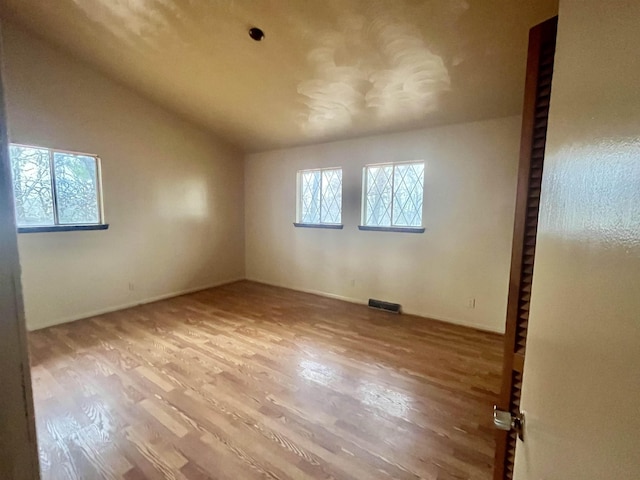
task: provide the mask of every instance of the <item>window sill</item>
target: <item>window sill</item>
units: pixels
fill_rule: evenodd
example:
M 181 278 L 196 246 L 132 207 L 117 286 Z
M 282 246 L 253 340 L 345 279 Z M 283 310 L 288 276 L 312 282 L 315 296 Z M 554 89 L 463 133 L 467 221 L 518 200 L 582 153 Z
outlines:
M 102 230 L 106 230 L 109 228 L 109 224 L 96 224 L 94 225 L 58 225 L 44 226 L 22 227 L 18 227 L 18 233 L 22 234 L 25 233 L 34 233 L 57 232 L 79 231 Z
M 309 228 L 330 229 L 343 229 L 344 225 L 342 224 L 318 224 L 298 223 L 294 222 L 293 224 L 295 227 L 304 228 Z
M 368 231 L 396 232 L 403 233 L 416 233 L 420 234 L 425 232 L 425 227 L 386 227 L 370 226 L 358 225 L 359 230 Z

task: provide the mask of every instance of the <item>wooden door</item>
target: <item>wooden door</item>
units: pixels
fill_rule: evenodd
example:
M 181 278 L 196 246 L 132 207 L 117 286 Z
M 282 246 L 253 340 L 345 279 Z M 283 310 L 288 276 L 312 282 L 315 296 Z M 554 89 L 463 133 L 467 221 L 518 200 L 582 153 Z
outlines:
M 30 374 L 26 340 L 26 332 L 23 311 L 17 243 L 16 227 L 14 217 L 13 196 L 8 154 L 6 117 L 4 107 L 3 89 L 0 79 L 0 384 L 2 389 L 0 395 L 0 479 L 15 480 L 37 480 L 39 475 Z
M 502 390 L 497 407 L 514 415 L 519 414 L 519 409 L 525 353 L 535 253 L 539 206 L 554 59 L 557 24 L 557 16 L 531 29 L 529 37 L 529 42 L 521 139 L 521 143 L 510 279 L 507 311 Z M 497 441 L 494 480 L 512 479 L 517 439 L 517 433 L 498 430 L 496 436 Z

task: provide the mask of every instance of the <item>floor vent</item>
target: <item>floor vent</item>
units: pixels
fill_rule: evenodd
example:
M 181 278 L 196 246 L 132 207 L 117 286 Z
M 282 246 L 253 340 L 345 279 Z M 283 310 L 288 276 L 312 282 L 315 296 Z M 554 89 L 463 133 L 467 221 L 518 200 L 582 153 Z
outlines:
M 369 299 L 368 306 L 371 308 L 382 310 L 398 314 L 401 313 L 401 305 L 396 303 L 392 303 L 386 302 L 379 300 L 373 299 Z

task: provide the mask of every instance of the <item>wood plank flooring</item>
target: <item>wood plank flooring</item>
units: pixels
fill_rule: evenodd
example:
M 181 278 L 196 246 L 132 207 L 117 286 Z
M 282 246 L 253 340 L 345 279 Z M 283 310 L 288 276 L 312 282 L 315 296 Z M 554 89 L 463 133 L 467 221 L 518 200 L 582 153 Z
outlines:
M 358 480 L 389 479 L 490 479 L 494 452 L 491 410 L 499 389 L 502 348 L 501 336 L 406 315 L 398 316 L 335 300 L 249 282 L 238 283 L 30 333 L 29 338 L 41 465 L 44 480 L 101 479 L 216 479 L 239 480 L 266 479 L 321 479 Z

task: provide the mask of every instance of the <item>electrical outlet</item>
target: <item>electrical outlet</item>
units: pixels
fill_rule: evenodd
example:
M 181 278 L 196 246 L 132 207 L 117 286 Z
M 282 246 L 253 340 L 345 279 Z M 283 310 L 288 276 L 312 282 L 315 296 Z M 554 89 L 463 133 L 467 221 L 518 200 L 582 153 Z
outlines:
M 129 291 L 133 291 L 135 290 L 135 286 L 133 282 L 129 282 L 128 285 L 128 287 Z
M 353 287 L 355 286 L 355 279 L 351 279 L 353 280 L 350 280 L 350 286 Z
M 466 304 L 467 308 L 472 309 L 474 309 L 476 305 L 476 299 L 472 297 L 470 297 L 469 299 L 468 297 Z

